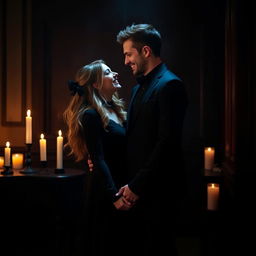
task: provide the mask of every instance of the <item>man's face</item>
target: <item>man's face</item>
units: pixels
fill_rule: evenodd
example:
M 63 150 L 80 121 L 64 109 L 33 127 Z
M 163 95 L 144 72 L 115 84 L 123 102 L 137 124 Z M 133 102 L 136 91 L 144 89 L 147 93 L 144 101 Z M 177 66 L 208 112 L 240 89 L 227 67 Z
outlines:
M 146 71 L 146 65 L 147 61 L 143 53 L 139 53 L 137 49 L 133 47 L 133 44 L 131 40 L 126 40 L 123 44 L 123 51 L 125 58 L 125 65 L 126 65 L 130 66 L 134 75 L 137 76 L 143 75 Z

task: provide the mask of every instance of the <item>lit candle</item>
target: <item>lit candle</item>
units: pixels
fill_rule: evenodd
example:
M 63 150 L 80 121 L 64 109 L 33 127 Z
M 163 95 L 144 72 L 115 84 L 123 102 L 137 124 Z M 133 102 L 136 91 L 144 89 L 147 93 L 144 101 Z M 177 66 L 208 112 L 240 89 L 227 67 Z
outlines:
M 0 168 L 1 170 L 4 166 L 4 157 L 2 156 L 0 156 Z
M 23 167 L 23 154 L 19 153 L 15 153 L 17 154 L 12 154 L 12 165 L 13 169 L 22 169 Z
M 4 165 L 6 166 L 10 166 L 10 159 L 11 153 L 10 142 L 6 142 L 5 152 Z
M 45 161 L 47 160 L 46 147 L 46 139 L 44 139 L 44 134 L 41 134 L 40 145 L 40 161 Z
M 31 111 L 29 110 L 27 110 L 26 123 L 26 144 L 32 144 L 32 122 Z
M 204 169 L 208 170 L 212 170 L 213 168 L 214 163 L 214 159 L 215 149 L 211 147 L 207 147 L 209 148 L 205 148 L 204 153 Z
M 218 209 L 219 195 L 219 184 L 216 184 L 212 183 L 207 185 L 207 209 L 210 210 L 216 210 Z
M 61 130 L 59 130 L 58 134 L 60 135 L 57 138 L 57 169 L 63 169 L 63 139 Z

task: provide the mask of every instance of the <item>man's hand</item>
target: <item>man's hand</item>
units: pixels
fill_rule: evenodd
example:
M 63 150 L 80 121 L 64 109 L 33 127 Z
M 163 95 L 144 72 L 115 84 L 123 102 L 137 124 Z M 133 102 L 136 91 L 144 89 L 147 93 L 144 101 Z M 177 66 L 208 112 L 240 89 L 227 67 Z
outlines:
M 139 199 L 139 196 L 132 192 L 129 187 L 130 186 L 126 185 L 122 187 L 121 187 L 117 194 L 116 194 L 117 196 L 121 195 L 129 202 L 133 204 L 134 203 Z

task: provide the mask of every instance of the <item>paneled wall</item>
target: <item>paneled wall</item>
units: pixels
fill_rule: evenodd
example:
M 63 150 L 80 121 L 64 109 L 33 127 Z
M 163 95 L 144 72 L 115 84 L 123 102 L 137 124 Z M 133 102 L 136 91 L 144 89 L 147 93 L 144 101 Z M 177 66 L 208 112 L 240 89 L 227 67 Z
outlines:
M 30 1 L 14 0 L 1 0 L 0 30 L 1 40 L 0 39 L 1 51 L 0 59 L 1 70 L 0 74 L 1 88 L 0 119 L 1 117 L 0 132 L 0 146 L 5 145 L 6 141 L 10 141 L 12 147 L 25 147 L 25 131 L 24 127 L 25 123 L 25 113 L 27 108 L 31 108 L 31 35 L 31 16 Z

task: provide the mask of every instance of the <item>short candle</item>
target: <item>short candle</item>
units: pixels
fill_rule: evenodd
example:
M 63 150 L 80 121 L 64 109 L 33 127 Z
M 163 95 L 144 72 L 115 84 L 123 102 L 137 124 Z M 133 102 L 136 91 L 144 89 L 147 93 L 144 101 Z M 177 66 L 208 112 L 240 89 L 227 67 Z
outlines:
M 216 210 L 218 209 L 219 195 L 219 184 L 211 183 L 210 182 L 207 186 L 207 209 L 210 210 Z
M 205 147 L 204 154 L 204 169 L 208 170 L 212 170 L 214 165 L 214 161 L 215 149 L 212 147 L 207 147 L 206 149 Z
M 12 154 L 12 165 L 13 169 L 22 169 L 23 167 L 23 154 L 21 153 L 15 153 L 17 154 Z
M 0 168 L 1 170 L 4 166 L 4 157 L 2 156 L 0 156 Z

